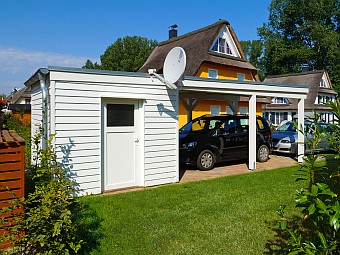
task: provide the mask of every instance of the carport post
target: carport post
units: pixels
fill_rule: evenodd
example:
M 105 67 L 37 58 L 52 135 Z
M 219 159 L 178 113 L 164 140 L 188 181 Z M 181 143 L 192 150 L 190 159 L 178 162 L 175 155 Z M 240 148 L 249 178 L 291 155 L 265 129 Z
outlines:
M 256 168 L 256 94 L 249 96 L 249 164 L 248 166 L 249 170 L 255 170 Z
M 297 136 L 298 140 L 297 143 L 298 161 L 299 163 L 303 163 L 304 151 L 304 145 L 305 147 L 304 140 L 304 134 L 298 131 L 298 135 Z M 304 130 L 304 99 L 299 99 L 298 104 L 298 128 Z

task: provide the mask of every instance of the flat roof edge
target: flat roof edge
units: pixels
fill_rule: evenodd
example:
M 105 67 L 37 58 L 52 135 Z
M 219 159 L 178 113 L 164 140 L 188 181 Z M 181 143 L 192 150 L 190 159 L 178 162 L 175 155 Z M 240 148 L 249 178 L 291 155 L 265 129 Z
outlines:
M 94 69 L 76 68 L 69 67 L 53 66 L 48 66 L 48 70 L 50 71 L 63 72 L 91 74 L 106 75 L 124 76 L 137 77 L 149 77 L 149 73 L 135 72 L 115 71 L 105 70 Z

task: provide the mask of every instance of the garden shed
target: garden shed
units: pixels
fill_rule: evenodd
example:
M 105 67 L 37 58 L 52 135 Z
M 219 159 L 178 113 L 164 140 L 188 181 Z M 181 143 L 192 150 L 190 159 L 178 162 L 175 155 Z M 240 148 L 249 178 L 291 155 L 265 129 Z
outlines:
M 256 126 L 256 96 L 280 96 L 299 99 L 299 124 L 303 124 L 304 101 L 309 87 L 301 85 L 267 84 L 269 83 L 232 81 L 192 77 L 184 77 L 176 89 L 169 89 L 159 80 L 144 73 L 133 73 L 58 67 L 41 68 L 30 78 L 26 81 L 25 85 L 31 87 L 32 99 L 32 132 L 35 132 L 36 125 L 42 121 L 48 136 L 55 133 L 54 143 L 57 153 L 58 159 L 62 166 L 70 172 L 71 176 L 79 187 L 81 194 L 91 193 L 96 194 L 109 190 L 139 186 L 143 187 L 179 182 L 178 137 L 178 104 L 180 96 L 193 98 L 204 97 L 208 99 L 242 95 L 249 96 L 249 118 L 250 122 L 249 151 L 249 169 L 256 169 L 256 146 L 255 142 Z M 298 151 L 303 152 L 303 144 L 301 144 Z M 300 142 L 304 138 L 300 136 Z

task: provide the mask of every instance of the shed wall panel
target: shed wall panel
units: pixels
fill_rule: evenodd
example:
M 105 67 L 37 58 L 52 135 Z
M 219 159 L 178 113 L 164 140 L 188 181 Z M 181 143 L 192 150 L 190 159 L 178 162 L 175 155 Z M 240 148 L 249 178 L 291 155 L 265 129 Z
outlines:
M 141 173 L 143 174 L 141 186 L 149 186 L 173 182 L 178 179 L 177 150 L 177 91 L 169 91 L 159 82 L 153 82 L 147 77 L 125 77 L 105 76 L 90 74 L 82 74 L 56 73 L 51 73 L 51 79 L 55 78 L 55 103 L 54 107 L 56 136 L 55 141 L 56 146 L 63 145 L 64 149 L 58 149 L 58 158 L 61 163 L 74 174 L 74 179 L 78 185 L 81 193 L 100 193 L 102 189 L 102 140 L 101 106 L 102 98 L 114 98 L 138 99 L 143 102 L 144 114 L 144 132 L 145 150 L 143 147 L 143 156 Z

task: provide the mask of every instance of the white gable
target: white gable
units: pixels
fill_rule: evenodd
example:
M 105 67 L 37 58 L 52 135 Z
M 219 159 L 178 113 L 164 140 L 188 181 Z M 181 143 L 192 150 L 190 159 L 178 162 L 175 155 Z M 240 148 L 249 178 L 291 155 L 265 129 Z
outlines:
M 232 37 L 228 28 L 225 24 L 220 31 L 211 48 L 211 52 L 212 51 L 224 54 L 229 55 L 236 57 L 240 57 L 240 54 L 236 46 L 235 42 Z
M 325 71 L 320 82 L 320 87 L 326 88 L 330 88 L 330 84 L 326 74 L 326 73 Z

